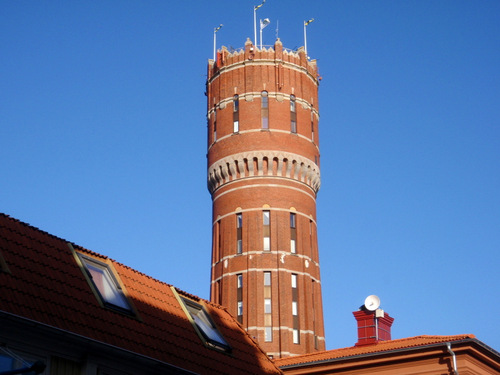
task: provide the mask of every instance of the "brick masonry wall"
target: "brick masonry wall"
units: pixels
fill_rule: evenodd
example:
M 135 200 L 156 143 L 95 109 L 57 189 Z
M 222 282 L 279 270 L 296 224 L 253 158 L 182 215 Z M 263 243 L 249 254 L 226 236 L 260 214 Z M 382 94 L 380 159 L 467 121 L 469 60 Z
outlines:
M 247 41 L 243 50 L 231 53 L 224 48 L 218 52 L 217 61 L 209 61 L 207 87 L 208 155 L 208 183 L 213 202 L 213 229 L 211 299 L 226 306 L 235 317 L 238 311 L 237 288 L 237 274 L 243 276 L 243 309 L 242 324 L 268 354 L 276 358 L 307 353 L 325 349 L 316 219 L 316 195 L 319 188 L 318 75 L 315 61 L 308 60 L 303 50 L 292 52 L 284 50 L 279 40 L 273 48 L 260 50 Z M 267 91 L 269 129 L 262 129 L 262 91 Z M 292 314 L 292 273 L 297 279 L 297 316 Z M 293 212 L 296 218 L 296 253 L 292 253 L 290 217 Z M 237 213 L 242 215 L 242 253 L 237 251 Z M 290 100 L 295 96 L 296 133 L 292 133 Z M 264 272 L 271 272 L 271 294 L 264 295 Z M 238 95 L 238 130 L 234 131 L 234 95 Z M 271 298 L 271 315 L 269 320 L 264 311 L 264 298 Z M 263 225 L 263 211 L 270 211 L 270 221 L 268 230 Z M 265 339 L 265 327 L 272 326 L 272 342 Z M 264 248 L 264 234 L 269 233 L 269 249 Z M 293 330 L 299 331 L 299 341 L 294 343 Z

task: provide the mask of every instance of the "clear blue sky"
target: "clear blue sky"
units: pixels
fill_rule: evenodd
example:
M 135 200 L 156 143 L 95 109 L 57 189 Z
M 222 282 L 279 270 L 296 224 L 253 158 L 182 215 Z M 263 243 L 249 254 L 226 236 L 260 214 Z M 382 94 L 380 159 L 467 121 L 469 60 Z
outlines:
M 357 340 L 353 314 L 369 294 L 378 294 L 384 309 L 395 318 L 393 339 L 424 334 L 439 335 L 471 333 L 499 351 L 500 285 L 500 1 L 419 0 L 409 1 L 298 1 L 268 0 L 257 14 L 273 22 L 264 30 L 264 44 L 273 44 L 277 33 L 287 48 L 303 46 L 303 20 L 316 18 L 308 27 L 308 53 L 317 60 L 323 79 L 320 86 L 320 133 L 322 186 L 318 196 L 318 223 L 327 349 L 350 346 Z M 206 99 L 204 95 L 207 60 L 213 56 L 213 28 L 223 23 L 216 44 L 238 48 L 253 34 L 253 8 L 260 0 L 170 1 L 3 1 L 0 7 L 0 211 L 53 234 L 103 254 L 161 280 L 208 299 L 209 293 L 211 238 L 211 199 L 206 187 Z

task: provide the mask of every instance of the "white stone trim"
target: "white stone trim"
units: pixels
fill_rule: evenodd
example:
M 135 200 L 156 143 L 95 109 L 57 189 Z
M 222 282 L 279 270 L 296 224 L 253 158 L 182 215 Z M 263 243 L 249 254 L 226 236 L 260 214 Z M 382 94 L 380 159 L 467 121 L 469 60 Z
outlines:
M 265 131 L 271 133 L 279 133 L 292 135 L 303 139 L 313 144 L 318 152 L 319 154 L 319 146 L 311 140 L 311 138 L 305 136 L 298 133 L 292 133 L 289 131 L 277 129 L 270 128 L 270 129 L 263 130 L 261 128 L 257 129 L 252 129 L 248 130 L 240 131 L 236 133 L 231 133 L 227 135 L 223 136 L 219 138 L 209 146 L 208 150 L 209 150 L 216 144 L 232 136 L 235 136 L 249 133 L 260 132 Z
M 259 207 L 255 208 L 239 209 L 238 211 L 234 211 L 228 212 L 229 213 L 223 215 L 219 215 L 217 219 L 212 223 L 213 227 L 216 223 L 216 222 L 222 219 L 235 214 L 238 213 L 249 212 L 258 211 L 262 211 L 264 207 Z M 311 215 L 295 210 L 293 210 L 282 208 L 276 208 L 270 207 L 265 210 L 276 211 L 291 213 L 295 213 L 299 215 L 303 216 L 309 219 L 310 220 L 317 226 L 316 220 L 312 219 Z M 268 185 L 261 185 L 264 186 L 270 186 Z
M 294 180 L 307 184 L 316 194 L 320 187 L 320 173 L 319 166 L 309 159 L 297 154 L 283 151 L 269 150 L 257 150 L 234 154 L 218 160 L 208 168 L 208 189 L 212 194 L 220 187 L 231 181 L 260 176 L 272 176 L 288 178 Z M 270 165 L 265 175 L 262 166 L 265 158 Z M 277 158 L 277 170 L 274 176 L 272 165 Z M 248 170 L 249 176 L 245 176 L 245 169 Z M 256 161 L 256 170 L 254 170 L 254 161 Z M 293 169 L 293 178 L 291 177 Z
M 253 184 L 251 185 L 241 186 L 236 188 L 230 189 L 216 196 L 213 200 L 214 203 L 218 198 L 224 195 L 241 189 L 260 188 L 264 187 L 267 188 L 284 188 L 294 190 L 304 194 L 313 200 L 316 205 L 316 199 L 315 195 L 306 193 L 304 190 L 297 188 L 289 186 L 285 186 L 276 184 Z M 246 179 L 263 179 L 263 177 L 246 177 Z M 226 184 L 226 187 L 233 183 L 239 182 L 240 180 L 232 181 Z M 274 177 L 275 179 L 279 179 L 278 177 Z
M 291 270 L 283 268 L 248 268 L 250 269 L 245 269 L 233 272 L 229 272 L 225 273 L 220 277 L 216 279 L 211 281 L 211 285 L 222 279 L 226 277 L 233 276 L 239 274 L 247 273 L 252 272 L 262 272 L 266 271 L 277 272 L 286 272 L 290 274 L 296 274 L 308 277 L 321 285 L 321 280 L 312 277 L 310 273 L 297 271 L 295 270 Z M 316 262 L 315 264 L 319 267 L 319 266 Z

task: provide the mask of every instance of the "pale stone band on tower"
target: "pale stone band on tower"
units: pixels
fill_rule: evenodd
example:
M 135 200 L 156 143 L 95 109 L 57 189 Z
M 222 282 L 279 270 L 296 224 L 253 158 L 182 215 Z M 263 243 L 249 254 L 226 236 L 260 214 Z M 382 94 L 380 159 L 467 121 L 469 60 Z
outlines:
M 231 155 L 217 161 L 208 168 L 208 188 L 211 193 L 229 181 L 257 176 L 276 176 L 289 178 L 307 184 L 316 194 L 320 187 L 320 174 L 319 167 L 312 161 L 296 154 L 280 151 L 265 150 L 263 151 L 252 151 Z

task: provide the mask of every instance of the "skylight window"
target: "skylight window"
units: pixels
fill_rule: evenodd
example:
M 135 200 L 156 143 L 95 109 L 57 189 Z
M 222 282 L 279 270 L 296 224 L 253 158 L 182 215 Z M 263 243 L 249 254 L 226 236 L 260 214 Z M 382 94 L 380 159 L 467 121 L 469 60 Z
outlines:
M 78 255 L 94 287 L 94 291 L 98 294 L 104 306 L 132 312 L 131 307 L 120 285 L 110 269 L 109 265 L 106 264 L 78 253 Z
M 3 257 L 1 251 L 0 253 L 0 273 L 3 272 L 10 273 L 9 267 L 8 266 Z
M 178 299 L 182 304 L 183 308 L 187 314 L 196 331 L 206 346 L 219 350 L 227 352 L 232 351 L 229 345 L 217 328 L 210 317 L 208 313 L 203 306 L 189 299 L 179 296 L 177 292 L 172 288 Z

